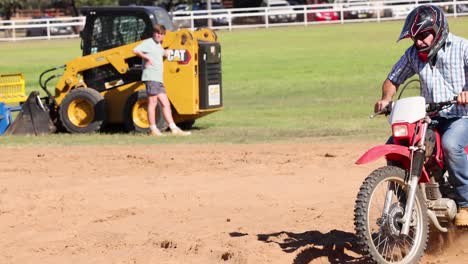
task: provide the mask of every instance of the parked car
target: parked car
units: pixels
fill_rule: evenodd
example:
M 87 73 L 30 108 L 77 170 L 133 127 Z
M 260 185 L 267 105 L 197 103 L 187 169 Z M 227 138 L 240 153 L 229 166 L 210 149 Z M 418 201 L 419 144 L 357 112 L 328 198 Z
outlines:
M 295 12 L 294 8 L 285 0 L 264 0 L 262 3 L 262 7 L 271 7 L 270 13 L 272 13 L 273 14 L 268 16 L 269 23 L 279 23 L 292 22 L 296 21 L 297 15 Z
M 307 21 L 331 21 L 338 20 L 340 19 L 339 14 L 337 11 L 333 10 L 333 6 L 327 3 L 322 3 L 324 4 L 315 5 L 311 7 L 308 7 L 308 10 L 314 10 L 315 12 L 311 13 L 307 13 Z M 307 3 L 310 4 L 315 4 L 315 0 L 314 3 L 308 1 Z M 315 10 L 319 10 L 321 11 L 317 11 Z
M 345 11 L 344 10 L 343 15 L 344 19 L 357 19 L 370 18 L 374 16 L 374 10 L 372 9 L 371 2 L 367 0 L 344 0 L 343 3 L 343 8 L 353 8 L 353 10 Z
M 406 0 L 383 0 L 383 9 L 381 15 L 381 17 L 391 17 L 404 19 L 411 11 L 414 7 L 414 2 L 413 2 Z
M 186 13 L 192 10 L 191 5 L 185 4 L 178 4 L 180 5 L 176 5 L 174 9 L 172 10 L 172 14 L 173 18 L 180 18 L 184 17 L 189 16 L 189 13 Z M 174 25 L 178 28 L 189 28 L 191 27 L 191 23 L 190 19 L 184 19 L 173 19 L 173 21 Z
M 50 35 L 70 35 L 74 34 L 73 29 L 71 26 L 51 26 L 49 27 Z M 39 36 L 47 36 L 47 27 L 45 26 L 43 27 L 33 27 L 27 28 L 26 32 L 26 36 L 28 37 Z M 33 17 L 33 19 L 40 19 L 42 20 L 30 22 L 29 25 L 43 25 L 47 24 L 46 20 L 43 19 L 49 19 L 53 17 Z M 61 23 L 63 22 L 55 20 L 50 20 L 50 24 L 54 24 Z
M 226 8 L 220 3 L 211 3 L 211 14 L 214 15 L 219 15 L 218 17 L 214 18 L 212 18 L 212 25 L 215 26 L 226 26 L 229 24 L 228 17 L 228 12 L 226 11 L 220 11 Z M 207 26 L 208 24 L 208 19 L 198 19 L 194 22 L 199 25 L 198 26 L 198 27 L 203 26 Z M 206 3 L 202 5 L 198 6 L 196 10 L 207 10 L 207 8 Z M 199 15 L 208 15 L 208 13 L 199 13 Z M 212 11 L 214 10 L 219 10 L 217 11 Z
M 457 13 L 467 13 L 468 11 L 468 4 L 456 4 L 456 9 Z M 448 13 L 454 13 L 453 3 L 452 5 L 451 3 L 444 7 L 444 10 Z
M 192 4 L 194 5 L 186 4 L 178 4 L 174 9 L 172 13 L 173 17 L 186 17 L 191 15 L 187 12 L 194 11 L 198 11 L 207 10 L 206 4 Z M 225 11 L 212 11 L 211 14 L 214 15 L 226 15 L 212 18 L 212 26 L 227 26 L 229 22 L 227 14 L 229 14 Z M 185 19 L 175 19 L 174 24 L 179 28 L 187 28 L 191 27 L 191 18 Z M 204 18 L 198 18 L 194 17 L 194 27 L 206 27 L 208 24 L 208 19 Z M 221 10 L 226 8 L 220 3 L 211 3 L 211 10 Z M 208 15 L 208 12 L 194 12 L 194 16 L 204 16 Z

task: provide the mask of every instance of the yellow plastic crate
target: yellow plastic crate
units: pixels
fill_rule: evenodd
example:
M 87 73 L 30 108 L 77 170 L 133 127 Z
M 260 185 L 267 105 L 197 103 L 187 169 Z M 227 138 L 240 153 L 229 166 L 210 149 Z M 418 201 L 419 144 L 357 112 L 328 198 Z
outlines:
M 25 93 L 25 80 L 23 74 L 19 73 L 15 74 L 0 74 L 0 102 L 9 103 L 18 103 L 26 101 L 27 97 Z

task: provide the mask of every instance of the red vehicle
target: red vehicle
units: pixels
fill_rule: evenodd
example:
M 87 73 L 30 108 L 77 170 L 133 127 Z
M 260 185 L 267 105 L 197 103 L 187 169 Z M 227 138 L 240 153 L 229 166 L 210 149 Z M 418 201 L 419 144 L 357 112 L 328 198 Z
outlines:
M 307 9 L 309 13 L 307 13 L 307 21 L 332 21 L 339 20 L 340 18 L 338 12 L 334 11 L 332 6 L 327 4 L 322 5 L 324 6 L 320 5 L 309 7 Z M 314 10 L 311 12 L 310 11 Z
M 327 11 L 321 11 L 307 14 L 307 21 L 333 21 L 338 20 L 340 19 L 338 13 L 335 11 L 329 10 L 325 10 Z
M 417 263 L 423 255 L 427 245 L 430 221 L 436 229 L 442 232 L 447 232 L 457 214 L 457 205 L 454 199 L 455 195 L 455 190 L 444 163 L 440 134 L 434 127 L 435 120 L 430 119 L 441 110 L 456 103 L 456 99 L 448 102 L 426 104 L 424 97 L 416 96 L 398 100 L 378 114 L 390 114 L 390 121 L 392 128 L 393 144 L 380 145 L 372 148 L 359 158 L 356 164 L 366 164 L 385 156 L 388 165 L 375 170 L 368 176 L 360 187 L 355 206 L 354 223 L 358 242 L 367 256 L 377 263 L 389 263 L 410 264 Z M 464 148 L 468 155 L 468 147 Z

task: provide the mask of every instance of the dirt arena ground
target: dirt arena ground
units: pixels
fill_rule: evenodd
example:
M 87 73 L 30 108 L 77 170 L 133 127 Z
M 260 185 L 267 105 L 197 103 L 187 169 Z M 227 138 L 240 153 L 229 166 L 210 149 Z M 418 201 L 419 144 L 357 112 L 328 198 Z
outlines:
M 0 160 L 0 263 L 61 263 L 202 263 L 266 263 L 304 264 L 309 263 L 369 263 L 359 253 L 355 240 L 353 225 L 353 209 L 355 197 L 361 182 L 370 171 L 382 165 L 383 161 L 363 166 L 354 165 L 354 161 L 372 144 L 319 144 L 189 145 L 173 145 L 86 147 L 3 148 Z M 468 235 L 455 230 L 448 235 L 432 236 L 428 251 L 421 263 L 468 263 Z

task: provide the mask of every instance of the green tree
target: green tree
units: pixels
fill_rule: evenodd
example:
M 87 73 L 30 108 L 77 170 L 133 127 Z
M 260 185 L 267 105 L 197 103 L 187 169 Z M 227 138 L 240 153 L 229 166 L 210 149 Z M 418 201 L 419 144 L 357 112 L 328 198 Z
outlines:
M 13 15 L 16 11 L 16 9 L 22 8 L 21 7 L 21 2 L 23 2 L 24 1 L 14 0 L 0 0 L 0 13 L 4 18 L 6 20 L 10 20 Z
M 84 6 L 109 6 L 116 5 L 118 4 L 118 0 L 76 0 L 76 3 L 77 7 Z
M 195 0 L 0 0 L 0 15 L 3 16 L 5 20 L 10 20 L 17 9 L 39 9 L 43 10 L 49 8 L 59 8 L 68 9 L 70 14 L 78 15 L 76 10 L 82 6 L 102 6 L 125 5 L 135 4 L 136 5 L 145 5 L 154 6 L 156 5 L 164 7 L 168 10 L 170 10 L 176 5 L 182 3 L 191 3 Z
M 51 0 L 53 1 L 47 0 L 0 0 L 0 15 L 4 17 L 5 20 L 10 20 L 14 13 L 19 9 L 41 9 L 41 10 L 49 8 L 62 8 L 70 10 L 72 14 L 77 15 L 73 11 L 73 7 L 78 8 L 82 6 L 93 6 L 114 5 L 118 5 L 118 0 Z

